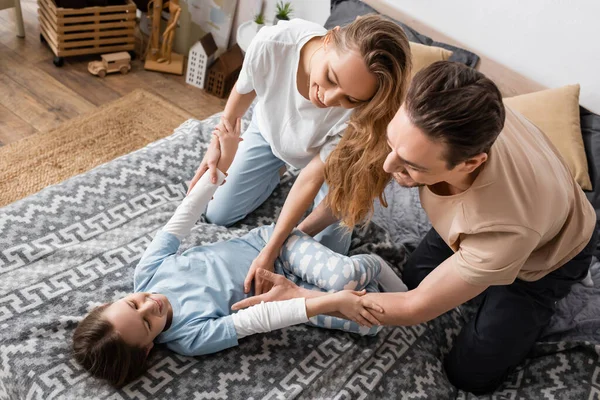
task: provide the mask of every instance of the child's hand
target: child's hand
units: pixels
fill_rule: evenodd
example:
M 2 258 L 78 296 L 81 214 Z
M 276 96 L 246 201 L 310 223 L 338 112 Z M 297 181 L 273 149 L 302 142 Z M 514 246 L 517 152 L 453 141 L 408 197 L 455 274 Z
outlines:
M 241 119 L 237 119 L 234 128 L 226 118 L 221 117 L 221 123 L 217 126 L 212 134 L 218 137 L 221 151 L 221 157 L 218 164 L 218 168 L 225 173 L 232 163 L 238 148 L 238 144 L 242 139 L 240 138 L 241 130 Z
M 334 301 L 337 311 L 344 315 L 348 319 L 353 321 L 359 324 L 370 328 L 374 325 L 382 325 L 370 311 L 373 310 L 383 314 L 384 310 L 379 305 L 362 297 L 366 294 L 365 290 L 360 291 L 345 290 L 334 293 L 330 296 L 335 297 Z

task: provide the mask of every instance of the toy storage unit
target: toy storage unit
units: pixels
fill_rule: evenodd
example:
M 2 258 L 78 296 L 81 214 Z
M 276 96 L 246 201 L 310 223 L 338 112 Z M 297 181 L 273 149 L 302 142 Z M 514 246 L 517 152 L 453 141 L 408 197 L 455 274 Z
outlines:
M 63 57 L 80 55 L 129 51 L 133 58 L 135 41 L 134 32 L 136 21 L 136 5 L 130 0 L 124 5 L 120 5 L 96 7 L 86 7 L 77 9 L 57 7 L 53 0 L 38 0 L 38 16 L 40 28 L 40 41 L 47 42 L 55 55 L 54 62 L 55 66 L 63 66 Z

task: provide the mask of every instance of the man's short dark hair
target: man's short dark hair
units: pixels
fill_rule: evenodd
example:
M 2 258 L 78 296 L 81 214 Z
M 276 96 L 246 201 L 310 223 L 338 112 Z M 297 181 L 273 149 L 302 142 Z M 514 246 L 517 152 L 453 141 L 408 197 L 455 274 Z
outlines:
M 445 159 L 450 169 L 476 155 L 488 152 L 503 128 L 505 119 L 505 110 L 499 89 L 489 78 L 474 69 L 455 62 L 439 61 L 418 72 L 412 80 L 405 103 L 405 108 L 412 123 L 427 135 L 430 139 L 444 143 L 447 148 Z

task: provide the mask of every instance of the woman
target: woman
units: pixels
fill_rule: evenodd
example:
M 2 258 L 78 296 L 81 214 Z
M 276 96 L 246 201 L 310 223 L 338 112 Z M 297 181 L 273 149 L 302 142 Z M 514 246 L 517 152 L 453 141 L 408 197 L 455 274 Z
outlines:
M 260 30 L 248 50 L 240 76 L 228 100 L 220 127 L 226 126 L 231 129 L 231 122 L 243 115 L 254 99 L 258 98 L 253 118 L 231 168 L 232 176 L 225 185 L 217 190 L 213 201 L 209 203 L 206 214 L 208 221 L 222 225 L 230 225 L 243 218 L 264 202 L 279 183 L 281 169 L 288 164 L 302 170 L 288 196 L 270 240 L 252 265 L 244 284 L 246 294 L 258 268 L 271 269 L 284 241 L 312 203 L 318 204 L 325 198 L 328 189 L 324 182 L 324 168 L 353 177 L 350 182 L 336 189 L 335 198 L 352 198 L 358 210 L 370 209 L 371 193 L 382 191 L 389 178 L 378 166 L 385 158 L 385 128 L 402 102 L 411 68 L 410 47 L 405 34 L 398 25 L 380 16 L 371 15 L 359 18 L 347 26 L 327 31 L 319 25 L 298 19 Z M 342 255 L 348 251 L 350 236 L 333 224 L 314 238 Z M 216 167 L 203 160 L 190 186 L 190 190 L 201 176 L 209 169 L 214 183 Z M 255 278 L 255 293 L 260 294 L 266 290 L 259 276 Z M 330 152 L 337 146 L 338 150 L 328 159 Z

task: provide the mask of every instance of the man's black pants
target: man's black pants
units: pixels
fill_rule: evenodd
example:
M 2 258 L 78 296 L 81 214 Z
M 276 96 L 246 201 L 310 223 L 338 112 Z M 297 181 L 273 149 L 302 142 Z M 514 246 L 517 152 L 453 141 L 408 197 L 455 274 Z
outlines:
M 463 327 L 444 363 L 446 373 L 451 383 L 460 389 L 477 394 L 487 393 L 497 388 L 505 378 L 527 355 L 555 312 L 555 303 L 569 293 L 571 286 L 586 277 L 598 239 L 598 234 L 596 229 L 587 246 L 568 263 L 535 282 L 528 282 L 517 279 L 512 285 L 498 286 L 491 286 L 480 295 L 482 301 L 474 318 Z M 432 228 L 411 256 L 404 267 L 403 280 L 410 290 L 416 288 L 431 271 L 452 255 L 453 251 L 449 248 L 436 231 Z

